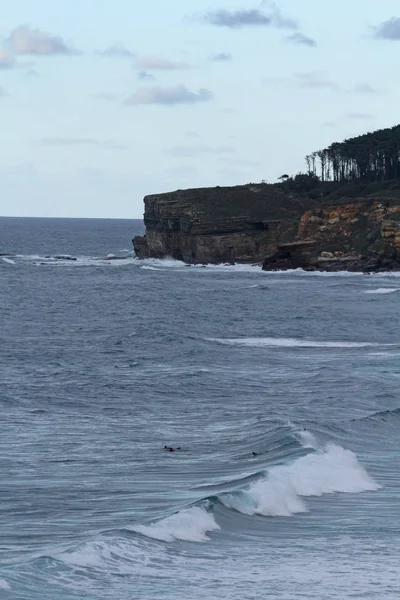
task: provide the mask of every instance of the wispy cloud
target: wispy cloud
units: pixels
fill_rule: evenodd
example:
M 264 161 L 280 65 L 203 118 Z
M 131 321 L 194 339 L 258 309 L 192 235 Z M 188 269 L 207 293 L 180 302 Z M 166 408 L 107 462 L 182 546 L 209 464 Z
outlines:
M 155 76 L 150 73 L 149 73 L 146 71 L 140 71 L 138 74 L 138 79 L 142 80 L 143 81 L 154 81 L 156 80 Z
M 304 89 L 319 89 L 344 93 L 359 94 L 376 94 L 380 92 L 366 82 L 359 82 L 349 89 L 343 86 L 329 78 L 327 74 L 323 72 L 304 72 L 294 74 L 293 76 L 271 77 L 264 78 L 263 83 L 271 85 L 286 85 L 291 86 L 295 85 Z
M 374 37 L 377 39 L 382 39 L 394 41 L 400 41 L 400 18 L 393 17 L 388 20 L 381 23 L 374 28 Z
M 358 112 L 350 112 L 345 115 L 346 120 L 347 119 L 354 120 L 370 120 L 375 118 L 372 114 L 368 113 Z
M 175 146 L 165 150 L 164 152 L 174 157 L 180 157 L 178 158 L 188 157 L 192 158 L 207 154 L 218 155 L 231 154 L 235 152 L 235 148 L 231 146 L 211 146 L 203 144 L 192 146 Z
M 115 150 L 126 149 L 127 146 L 113 140 L 108 140 L 102 141 L 95 138 L 77 137 L 50 137 L 48 138 L 44 138 L 41 140 L 43 144 L 49 145 L 62 146 L 94 146 L 101 147 L 106 149 Z
M 213 96 L 212 92 L 207 89 L 201 89 L 196 92 L 190 91 L 185 85 L 178 85 L 170 87 L 158 87 L 160 86 L 145 87 L 140 89 L 126 100 L 124 104 L 134 106 L 139 105 L 154 104 L 167 105 L 172 106 L 180 104 L 192 104 L 211 100 Z
M 166 59 L 159 57 L 145 57 L 138 59 L 134 65 L 135 68 L 146 70 L 146 69 L 153 70 L 182 70 L 190 68 L 188 64 L 180 62 L 176 62 Z
M 377 94 L 378 90 L 371 86 L 370 84 L 366 83 L 360 83 L 355 85 L 353 89 L 351 91 L 358 94 Z
M 299 32 L 296 32 L 286 38 L 289 42 L 300 45 L 304 45 L 310 47 L 316 47 L 317 45 L 316 41 L 313 39 Z
M 201 137 L 197 132 L 193 131 L 187 131 L 185 134 L 186 137 L 191 138 L 195 138 L 199 139 Z
M 273 4 L 268 14 L 258 9 L 245 9 L 233 11 L 222 9 L 207 12 L 203 17 L 203 21 L 214 26 L 225 27 L 233 29 L 258 26 L 266 27 L 271 26 L 279 28 L 297 29 L 297 23 L 292 19 L 284 17 L 276 6 Z
M 314 72 L 306 72 L 302 73 L 298 73 L 294 75 L 294 80 L 301 88 L 322 89 L 336 91 L 340 89 L 338 84 L 326 77 L 324 73 Z
M 223 52 L 221 52 L 219 53 L 210 54 L 209 56 L 209 60 L 217 62 L 220 61 L 231 61 L 232 59 L 232 55 L 229 53 Z
M 27 26 L 19 26 L 11 32 L 5 43 L 5 47 L 13 54 L 20 55 L 71 55 L 76 54 L 79 52 L 62 39 L 63 38 L 49 34 L 38 29 L 32 29 Z
M 109 47 L 102 51 L 96 52 L 98 54 L 105 57 L 116 58 L 131 58 L 135 56 L 135 55 L 132 51 L 128 50 L 125 46 L 121 44 L 117 44 Z
M 222 27 L 235 28 L 239 28 L 247 26 L 267 26 L 271 25 L 271 17 L 256 9 L 247 10 L 229 11 L 223 9 L 209 12 L 204 16 L 204 20 L 209 24 Z

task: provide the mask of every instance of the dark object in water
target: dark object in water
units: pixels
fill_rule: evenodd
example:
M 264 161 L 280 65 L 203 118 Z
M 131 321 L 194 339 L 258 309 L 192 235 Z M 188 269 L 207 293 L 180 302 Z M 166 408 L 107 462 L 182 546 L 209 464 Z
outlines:
M 253 451 L 252 454 L 252 456 L 258 456 L 259 454 Z
M 169 452 L 180 451 L 181 449 L 181 447 L 177 447 L 177 448 L 170 447 L 165 445 L 164 447 L 164 451 Z

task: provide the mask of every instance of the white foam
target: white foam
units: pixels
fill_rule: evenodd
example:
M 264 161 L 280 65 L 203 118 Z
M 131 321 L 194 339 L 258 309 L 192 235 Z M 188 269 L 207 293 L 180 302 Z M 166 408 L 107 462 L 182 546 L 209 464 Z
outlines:
M 0 590 L 10 590 L 11 588 L 11 587 L 6 580 L 2 579 L 0 579 Z
M 307 506 L 302 498 L 309 496 L 318 496 L 337 492 L 354 494 L 369 491 L 375 491 L 381 487 L 371 478 L 359 463 L 355 454 L 337 445 L 329 444 L 323 452 L 312 453 L 298 459 L 291 464 L 271 468 L 263 479 L 255 481 L 244 494 L 232 494 L 221 497 L 221 501 L 227 506 L 235 509 L 246 514 L 258 514 L 266 516 L 288 516 L 307 511 Z
M 388 294 L 395 293 L 400 291 L 400 288 L 377 288 L 379 289 L 372 290 L 368 290 L 363 293 L 367 294 Z
M 299 430 L 297 431 L 296 432 L 296 436 L 300 439 L 301 443 L 304 448 L 309 448 L 318 449 L 319 445 L 317 441 L 315 436 L 310 432 L 306 430 Z
M 290 338 L 276 338 L 268 337 L 252 338 L 234 338 L 230 339 L 220 338 L 205 338 L 209 341 L 211 341 L 226 345 L 250 347 L 280 347 L 293 348 L 297 347 L 314 348 L 358 348 L 374 346 L 379 346 L 380 344 L 369 342 L 326 341 L 305 340 Z
M 144 270 L 159 271 L 163 270 L 162 269 L 149 265 L 142 265 L 140 268 Z
M 183 510 L 157 522 L 152 523 L 148 525 L 139 525 L 130 528 L 131 530 L 151 538 L 167 542 L 178 540 L 193 542 L 200 542 L 208 540 L 206 533 L 221 529 L 216 522 L 213 515 L 202 508 L 198 507 L 192 507 Z
M 206 269 L 210 271 L 217 271 L 263 273 L 261 265 L 251 264 L 187 264 L 187 263 L 169 258 L 161 259 L 134 259 L 142 265 L 142 269 L 149 266 L 164 269 L 164 268 L 171 269 L 171 268 L 178 269 L 184 269 L 185 271 L 201 269 Z
M 162 559 L 165 551 L 161 548 L 149 547 L 142 541 L 140 544 L 131 539 L 121 538 L 108 538 L 88 541 L 73 549 L 66 550 L 53 555 L 53 558 L 73 567 L 77 567 L 102 570 L 111 568 L 117 572 L 125 572 L 125 566 L 130 571 L 132 567 L 127 565 L 131 564 L 147 565 L 151 559 Z
M 5 263 L 9 264 L 13 264 L 14 266 L 15 262 L 15 261 L 6 257 L 2 257 L 2 259 Z

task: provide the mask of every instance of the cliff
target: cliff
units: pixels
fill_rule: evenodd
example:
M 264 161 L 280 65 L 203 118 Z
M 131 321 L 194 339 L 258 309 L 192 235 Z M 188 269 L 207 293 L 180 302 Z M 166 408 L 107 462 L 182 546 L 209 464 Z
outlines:
M 189 263 L 262 263 L 264 269 L 300 268 L 331 270 L 377 270 L 400 269 L 400 183 L 396 181 L 379 184 L 338 185 L 331 182 L 294 185 L 293 181 L 280 184 L 251 184 L 243 186 L 179 190 L 175 192 L 148 196 L 144 198 L 146 235 L 135 237 L 133 243 L 138 258 L 156 258 L 171 257 Z

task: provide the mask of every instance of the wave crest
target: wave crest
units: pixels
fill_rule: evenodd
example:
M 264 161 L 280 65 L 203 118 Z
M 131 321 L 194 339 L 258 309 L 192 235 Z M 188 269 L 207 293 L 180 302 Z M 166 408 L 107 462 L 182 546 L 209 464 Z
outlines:
M 212 513 L 207 511 L 203 508 L 194 506 L 190 508 L 182 510 L 157 522 L 150 523 L 149 525 L 140 525 L 128 528 L 131 530 L 148 537 L 162 541 L 169 542 L 180 540 L 192 542 L 200 542 L 208 540 L 206 533 L 221 529 L 216 522 Z

